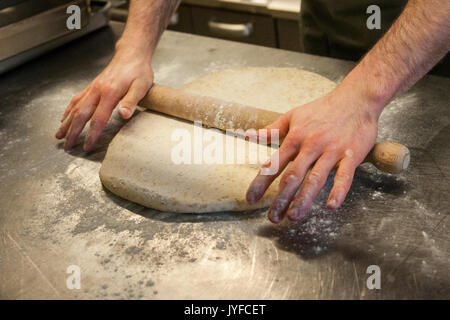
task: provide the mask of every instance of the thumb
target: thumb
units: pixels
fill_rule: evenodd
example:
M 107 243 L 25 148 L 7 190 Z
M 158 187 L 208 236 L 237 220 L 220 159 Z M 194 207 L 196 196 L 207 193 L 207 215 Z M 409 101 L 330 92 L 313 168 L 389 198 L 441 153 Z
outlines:
M 283 139 L 287 134 L 289 130 L 289 126 L 291 111 L 290 111 L 280 116 L 275 122 L 268 125 L 262 129 L 260 129 L 249 134 L 249 136 L 256 136 L 260 139 L 266 139 L 267 143 L 271 143 L 273 139 L 277 140 L 278 139 Z
M 120 116 L 124 119 L 129 119 L 133 114 L 139 101 L 143 98 L 149 89 L 150 86 L 145 82 L 141 80 L 137 79 L 131 85 L 127 93 L 119 103 L 118 106 L 118 112 Z

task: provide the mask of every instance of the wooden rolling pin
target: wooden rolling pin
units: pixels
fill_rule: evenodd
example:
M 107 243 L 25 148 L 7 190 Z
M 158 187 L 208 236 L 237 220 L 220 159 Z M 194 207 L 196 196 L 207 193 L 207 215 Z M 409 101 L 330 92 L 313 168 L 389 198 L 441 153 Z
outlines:
M 194 122 L 195 121 L 201 121 L 204 125 L 224 130 L 230 130 L 239 128 L 243 130 L 263 128 L 278 119 L 282 114 L 236 103 L 229 102 L 219 99 L 211 97 L 196 95 L 183 90 L 155 84 L 149 92 L 141 101 L 139 105 L 148 109 Z M 376 144 L 366 158 L 364 162 L 369 162 L 382 171 L 393 174 L 400 173 L 408 167 L 410 159 L 410 153 L 407 147 L 401 144 L 385 141 Z

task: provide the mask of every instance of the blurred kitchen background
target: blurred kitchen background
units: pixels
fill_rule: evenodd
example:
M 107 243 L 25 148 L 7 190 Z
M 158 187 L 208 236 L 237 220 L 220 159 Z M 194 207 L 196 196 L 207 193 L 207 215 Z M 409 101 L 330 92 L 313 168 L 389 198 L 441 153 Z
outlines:
M 128 15 L 129 0 L 0 0 L 0 74 L 46 52 L 102 27 L 107 26 L 110 20 L 118 22 L 125 22 Z M 301 51 L 299 31 L 300 0 L 183 0 L 177 12 L 173 15 L 168 28 L 171 30 L 277 48 L 296 51 Z M 81 30 L 70 30 L 66 27 L 67 7 L 73 4 L 78 5 L 81 9 L 81 16 L 82 26 Z
M 168 29 L 183 32 L 266 46 L 296 51 L 301 51 L 299 28 L 299 21 L 301 0 L 183 0 L 177 12 L 172 18 Z M 114 0 L 110 18 L 113 20 L 126 21 L 129 0 Z
M 125 23 L 128 15 L 129 0 L 0 0 L 0 74 L 9 70 L 48 51 L 93 31 L 108 25 L 110 21 Z M 293 51 L 303 52 L 300 33 L 300 23 L 301 0 L 182 0 L 180 7 L 172 17 L 168 29 L 176 31 Z M 70 30 L 66 27 L 67 7 L 72 4 L 78 5 L 81 9 L 82 30 Z M 443 76 L 449 76 L 448 63 L 444 69 L 442 61 L 430 72 Z

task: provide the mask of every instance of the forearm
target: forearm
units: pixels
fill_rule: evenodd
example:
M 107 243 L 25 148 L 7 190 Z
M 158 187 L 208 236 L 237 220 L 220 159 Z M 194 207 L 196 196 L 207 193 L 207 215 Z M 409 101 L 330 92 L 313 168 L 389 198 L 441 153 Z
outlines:
M 159 39 L 169 22 L 170 18 L 177 8 L 181 0 L 131 0 L 130 3 L 129 14 L 124 32 L 120 40 L 118 41 L 117 48 L 126 47 L 133 47 L 139 50 L 143 50 L 151 56 L 155 49 Z
M 379 114 L 385 106 L 397 95 L 407 90 L 422 77 L 437 63 L 443 58 L 450 48 L 450 2 L 435 0 L 410 0 L 400 16 L 390 29 L 344 80 L 340 87 L 350 89 L 367 98 Z

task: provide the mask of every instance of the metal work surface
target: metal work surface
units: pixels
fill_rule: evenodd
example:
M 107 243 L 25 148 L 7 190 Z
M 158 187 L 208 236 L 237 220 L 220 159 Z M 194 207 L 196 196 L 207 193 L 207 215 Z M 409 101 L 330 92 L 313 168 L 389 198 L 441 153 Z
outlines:
M 450 154 L 450 79 L 429 76 L 422 80 L 411 90 L 388 106 L 381 118 L 379 137 L 404 143 L 411 149 L 412 162 L 408 171 L 398 176 L 384 175 L 366 164 L 358 169 L 350 194 L 343 207 L 334 213 L 323 208 L 332 178 L 315 203 L 311 216 L 307 221 L 276 226 L 267 221 L 265 210 L 254 212 L 205 214 L 178 214 L 158 212 L 123 200 L 104 189 L 99 181 L 98 172 L 109 142 L 124 123 L 115 114 L 95 151 L 87 156 L 79 147 L 67 154 L 54 136 L 63 111 L 72 97 L 90 83 L 111 59 L 116 38 L 123 28 L 123 24 L 111 23 L 112 27 L 100 30 L 1 76 L 0 83 L 0 298 L 139 298 L 150 299 L 185 298 L 279 299 L 334 298 L 450 298 L 450 236 L 449 232 Z M 353 63 L 291 52 L 166 31 L 162 38 L 153 61 L 156 82 L 176 86 L 215 70 L 240 66 L 295 67 L 316 72 L 339 82 L 351 68 Z M 66 269 L 73 264 L 81 268 L 81 289 L 68 290 Z M 378 265 L 381 271 L 381 290 L 369 290 L 366 285 L 369 265 Z

